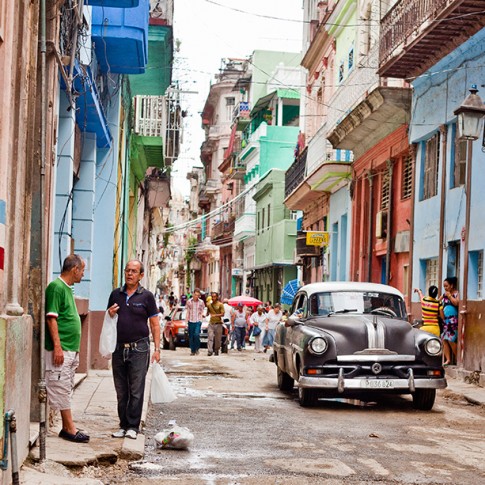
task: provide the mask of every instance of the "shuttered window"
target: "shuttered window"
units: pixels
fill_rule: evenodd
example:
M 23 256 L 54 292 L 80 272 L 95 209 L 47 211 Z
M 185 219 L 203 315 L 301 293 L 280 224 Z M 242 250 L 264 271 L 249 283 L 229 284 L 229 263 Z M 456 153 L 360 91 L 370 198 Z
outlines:
M 412 177 L 413 165 L 411 156 L 408 156 L 403 159 L 402 164 L 402 180 L 401 199 L 407 199 L 411 197 L 412 193 Z
M 425 149 L 424 172 L 423 199 L 427 199 L 437 195 L 438 185 L 438 172 L 440 148 L 440 134 L 438 133 L 426 142 Z

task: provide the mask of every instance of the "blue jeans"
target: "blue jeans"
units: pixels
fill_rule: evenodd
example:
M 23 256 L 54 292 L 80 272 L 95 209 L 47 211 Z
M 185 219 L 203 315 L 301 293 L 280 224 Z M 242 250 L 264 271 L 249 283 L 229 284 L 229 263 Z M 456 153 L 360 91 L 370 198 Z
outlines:
M 132 429 L 138 432 L 140 425 L 143 406 L 145 386 L 145 379 L 149 365 L 150 353 L 150 347 L 149 338 L 140 340 L 126 348 L 119 344 L 112 356 L 112 368 L 115 390 L 116 390 L 118 405 L 118 414 L 120 422 L 120 428 L 126 430 Z
M 200 349 L 200 344 L 201 320 L 197 322 L 188 322 L 189 344 L 192 353 L 195 353 Z
M 237 345 L 238 350 L 239 349 L 243 347 L 244 347 L 244 341 L 246 333 L 246 328 L 244 327 L 240 327 L 236 326 L 235 329 Z

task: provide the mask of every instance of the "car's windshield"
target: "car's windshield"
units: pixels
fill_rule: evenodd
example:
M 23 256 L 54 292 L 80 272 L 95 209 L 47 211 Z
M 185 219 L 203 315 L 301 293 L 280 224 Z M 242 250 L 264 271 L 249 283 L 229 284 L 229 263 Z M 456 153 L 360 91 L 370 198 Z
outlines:
M 405 319 L 407 315 L 404 303 L 401 297 L 396 295 L 386 293 L 370 291 L 334 291 L 332 292 L 324 292 L 311 295 L 309 302 L 309 313 L 313 316 L 324 316 L 336 313 L 343 314 L 374 314 L 384 316 L 395 317 Z

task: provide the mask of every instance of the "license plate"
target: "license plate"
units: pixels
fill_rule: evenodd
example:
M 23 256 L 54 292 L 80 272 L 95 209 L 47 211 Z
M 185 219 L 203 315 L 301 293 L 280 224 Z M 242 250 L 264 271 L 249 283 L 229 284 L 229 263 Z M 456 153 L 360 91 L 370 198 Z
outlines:
M 390 389 L 394 388 L 393 382 L 392 380 L 378 379 L 380 380 L 374 379 L 368 379 L 363 381 L 362 386 L 363 387 L 369 389 Z

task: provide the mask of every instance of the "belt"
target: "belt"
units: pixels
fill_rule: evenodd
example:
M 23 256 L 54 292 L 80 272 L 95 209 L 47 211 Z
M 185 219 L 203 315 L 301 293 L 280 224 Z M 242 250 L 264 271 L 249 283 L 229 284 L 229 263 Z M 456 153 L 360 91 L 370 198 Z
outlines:
M 134 350 L 138 348 L 137 347 L 138 343 L 145 342 L 146 342 L 150 339 L 147 337 L 146 337 L 133 342 L 123 343 L 118 343 L 116 348 L 117 350 L 126 349 Z

